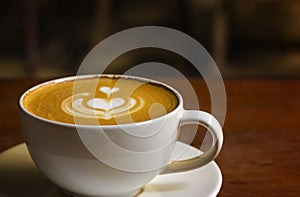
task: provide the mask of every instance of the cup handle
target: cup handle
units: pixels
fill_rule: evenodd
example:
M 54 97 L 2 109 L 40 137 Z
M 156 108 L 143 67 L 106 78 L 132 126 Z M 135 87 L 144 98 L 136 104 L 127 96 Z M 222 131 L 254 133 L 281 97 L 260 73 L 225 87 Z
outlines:
M 198 168 L 203 166 L 207 164 L 211 161 L 217 156 L 221 149 L 223 142 L 223 135 L 222 128 L 218 121 L 217 121 L 215 117 L 208 113 L 202 111 L 192 110 L 184 110 L 180 121 L 180 125 L 193 124 L 198 124 L 204 126 L 209 131 L 212 136 L 212 146 L 206 152 L 199 156 L 185 160 L 178 161 L 174 161 L 168 164 L 165 168 L 161 173 L 162 174 L 181 172 L 190 170 Z

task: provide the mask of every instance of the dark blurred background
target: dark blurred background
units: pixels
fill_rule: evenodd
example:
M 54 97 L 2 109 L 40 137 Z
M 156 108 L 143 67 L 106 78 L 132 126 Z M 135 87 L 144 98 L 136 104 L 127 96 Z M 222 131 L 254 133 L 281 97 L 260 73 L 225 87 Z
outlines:
M 0 12 L 1 29 L 0 33 L 0 77 L 43 77 L 48 78 L 75 74 L 82 60 L 94 46 L 109 35 L 133 27 L 151 25 L 170 27 L 184 32 L 198 40 L 212 55 L 224 77 L 270 77 L 291 78 L 300 76 L 300 0 L 294 0 L 162 0 L 153 0 L 149 1 L 137 0 L 79 0 L 75 1 L 67 0 L 6 0 L 1 1 Z M 144 62 L 153 61 L 159 61 L 173 66 L 186 75 L 195 75 L 192 67 L 185 59 L 171 52 L 159 49 L 141 49 L 128 52 L 116 59 L 108 69 L 108 73 L 122 73 L 131 66 Z

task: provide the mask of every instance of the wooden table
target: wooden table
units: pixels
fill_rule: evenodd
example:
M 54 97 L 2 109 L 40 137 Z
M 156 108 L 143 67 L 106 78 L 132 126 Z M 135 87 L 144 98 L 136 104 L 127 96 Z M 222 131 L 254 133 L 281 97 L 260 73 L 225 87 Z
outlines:
M 225 80 L 225 84 L 227 93 L 227 114 L 224 129 L 224 135 L 225 139 L 222 151 L 216 160 L 222 171 L 223 177 L 223 186 L 218 196 L 300 196 L 300 87 L 300 80 L 251 80 L 233 79 Z M 0 79 L 1 96 L 0 111 L 0 153 L 5 150 L 24 141 L 21 131 L 18 114 L 18 98 L 22 92 L 31 86 L 41 81 L 36 79 Z M 196 137 L 192 144 L 198 147 L 201 143 L 201 139 Z M 209 109 L 209 103 L 208 98 L 204 98 L 204 109 Z M 199 79 L 190 79 L 193 85 L 197 86 Z M 205 85 L 200 80 L 200 86 Z

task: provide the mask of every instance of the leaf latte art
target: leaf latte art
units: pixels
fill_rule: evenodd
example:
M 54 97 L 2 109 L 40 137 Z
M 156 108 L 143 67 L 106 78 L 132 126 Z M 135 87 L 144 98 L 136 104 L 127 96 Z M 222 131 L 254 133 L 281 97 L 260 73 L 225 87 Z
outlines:
M 137 79 L 108 76 L 92 76 L 81 79 L 69 79 L 57 81 L 53 81 L 34 88 L 26 94 L 23 100 L 24 106 L 29 112 L 46 119 L 59 122 L 71 124 L 98 125 L 106 125 L 125 124 L 135 122 L 140 122 L 159 117 L 174 110 L 178 104 L 177 96 L 169 89 L 161 85 L 154 83 L 142 81 Z

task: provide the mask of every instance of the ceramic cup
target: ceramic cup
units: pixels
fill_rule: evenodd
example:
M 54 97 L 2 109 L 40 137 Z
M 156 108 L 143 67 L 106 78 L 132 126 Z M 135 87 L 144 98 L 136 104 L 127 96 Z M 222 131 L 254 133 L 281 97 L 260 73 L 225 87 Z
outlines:
M 208 113 L 201 111 L 184 109 L 182 96 L 173 88 L 165 84 L 148 79 L 129 76 L 126 77 L 145 81 L 162 85 L 174 92 L 178 99 L 179 103 L 175 109 L 166 115 L 154 119 L 136 123 L 117 125 L 109 125 L 105 126 L 97 125 L 85 125 L 69 124 L 48 120 L 37 116 L 27 111 L 24 107 L 23 102 L 24 96 L 32 90 L 48 83 L 58 82 L 83 78 L 95 77 L 92 75 L 68 77 L 45 82 L 26 91 L 20 98 L 19 102 L 20 110 L 21 124 L 27 147 L 32 158 L 36 165 L 45 176 L 67 193 L 76 196 L 100 197 L 103 196 L 107 197 L 111 196 L 118 197 L 131 197 L 139 193 L 142 188 L 156 176 L 161 174 L 182 172 L 198 168 L 205 165 L 214 159 L 218 154 L 221 148 L 223 141 L 223 137 L 222 128 L 216 119 Z M 196 157 L 181 161 L 171 161 L 170 159 L 178 137 L 181 125 L 187 124 L 198 124 L 206 127 L 212 137 L 212 144 L 208 151 L 201 155 Z

